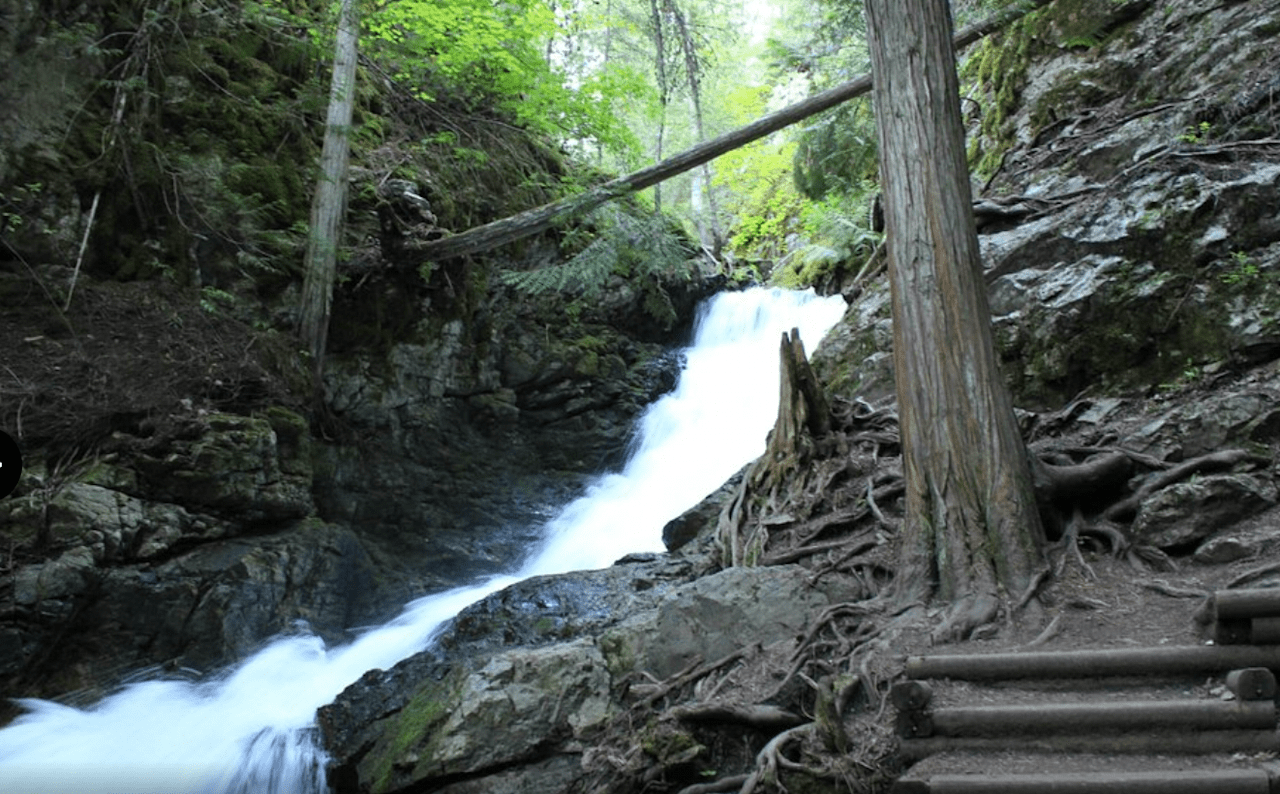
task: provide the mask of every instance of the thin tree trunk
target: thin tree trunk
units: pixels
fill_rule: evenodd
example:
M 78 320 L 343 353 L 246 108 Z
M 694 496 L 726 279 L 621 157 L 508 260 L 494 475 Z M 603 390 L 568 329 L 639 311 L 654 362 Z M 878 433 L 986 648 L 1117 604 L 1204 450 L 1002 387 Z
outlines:
M 718 212 L 711 182 L 711 168 L 707 162 L 700 166 L 701 178 L 695 177 L 692 182 L 692 202 L 701 245 L 713 249 L 717 255 L 722 234 L 719 227 Z M 680 41 L 687 72 L 697 140 L 699 144 L 706 139 L 701 99 L 701 68 L 698 62 L 695 43 L 685 17 L 675 0 L 667 0 L 680 36 Z M 706 198 L 705 212 L 701 199 L 704 194 Z
M 602 70 L 607 69 L 612 55 L 613 33 L 613 24 L 606 23 L 604 44 L 601 64 Z M 604 144 L 602 140 L 597 140 L 596 153 L 596 162 L 598 166 L 604 163 Z M 605 20 L 613 20 L 613 0 L 607 0 L 604 15 Z
M 666 50 L 663 14 L 658 0 L 650 0 L 650 4 L 655 50 L 655 65 L 656 79 L 659 91 L 660 112 L 656 146 L 656 158 L 661 161 L 663 154 L 665 131 L 666 112 L 670 97 L 670 91 L 666 69 Z M 661 213 L 661 184 L 657 182 L 654 186 L 654 213 Z
M 338 250 L 345 212 L 349 157 L 349 134 L 353 110 L 357 58 L 358 20 L 355 0 L 342 0 L 336 40 L 330 95 L 321 160 L 321 170 L 312 205 L 310 233 L 305 258 L 305 270 L 299 326 L 300 336 L 312 356 L 317 389 L 320 388 Z
M 903 596 L 910 600 L 935 594 L 956 604 L 940 632 L 944 638 L 965 638 L 973 628 L 993 619 L 1001 601 L 1018 597 L 1041 565 L 1043 538 L 1027 456 L 995 354 L 972 207 L 949 11 L 946 0 L 866 0 L 875 88 L 874 99 L 879 138 L 894 326 L 894 359 L 907 494 L 899 573 Z
M 409 265 L 479 253 L 537 234 L 567 220 L 587 213 L 607 203 L 660 183 L 825 110 L 868 93 L 872 86 L 871 76 L 864 74 L 850 81 L 814 95 L 802 101 L 765 116 L 747 125 L 696 145 L 655 164 L 596 186 L 581 194 L 535 208 L 447 237 L 406 246 L 400 262 Z M 1033 0 L 1028 6 L 1021 5 L 969 28 L 957 35 L 955 42 L 957 48 L 970 44 L 1054 0 Z

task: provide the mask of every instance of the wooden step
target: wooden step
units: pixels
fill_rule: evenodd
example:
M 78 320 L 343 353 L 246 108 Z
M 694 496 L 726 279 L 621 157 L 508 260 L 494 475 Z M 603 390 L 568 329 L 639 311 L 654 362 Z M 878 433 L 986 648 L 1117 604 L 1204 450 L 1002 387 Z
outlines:
M 986 775 L 932 775 L 926 778 L 904 778 L 896 782 L 891 789 L 891 794 L 1271 794 L 1270 776 L 1264 769 L 1192 770 L 1168 770 L 1153 772 L 1128 772 Z
M 1213 593 L 1213 612 L 1216 620 L 1280 617 L 1280 588 L 1259 588 L 1257 589 L 1223 590 Z
M 1280 753 L 1280 735 L 1274 730 L 1226 730 L 1201 732 L 1149 731 L 1115 734 L 970 737 L 937 736 L 899 739 L 899 754 L 904 760 L 913 762 L 944 753 L 1001 753 L 1145 755 L 1195 756 L 1217 754 L 1254 753 Z
M 917 679 L 948 678 L 970 680 L 1001 680 L 1025 678 L 1089 678 L 1111 676 L 1156 675 L 1182 675 L 1196 673 L 1226 672 L 1234 669 L 1257 667 L 1280 671 L 1280 645 L 1194 646 L 1102 649 L 1058 652 L 1023 652 L 913 656 L 907 659 L 905 673 L 908 678 Z
M 1276 729 L 1276 714 L 1274 701 L 1239 701 L 1193 700 L 1149 701 L 1116 701 L 1081 703 L 1040 703 L 986 706 L 961 706 L 902 712 L 902 728 L 909 738 L 934 735 L 949 736 L 987 736 L 1009 734 L 1080 733 L 1178 729 L 1204 731 L 1225 730 Z

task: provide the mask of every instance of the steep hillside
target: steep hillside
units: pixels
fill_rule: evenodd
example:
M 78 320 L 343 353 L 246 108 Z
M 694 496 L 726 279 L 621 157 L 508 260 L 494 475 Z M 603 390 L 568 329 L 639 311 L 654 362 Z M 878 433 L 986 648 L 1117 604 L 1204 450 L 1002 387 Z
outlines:
M 523 554 L 528 528 L 599 469 L 618 462 L 640 409 L 672 386 L 680 363 L 667 349 L 687 336 L 695 303 L 706 292 L 684 236 L 628 203 L 491 255 L 404 268 L 394 256 L 402 242 L 460 231 L 560 197 L 600 178 L 474 92 L 446 91 L 429 103 L 370 55 L 359 65 L 348 222 L 335 294 L 325 383 L 318 385 L 295 337 L 302 259 L 330 71 L 324 4 L 174 3 L 163 1 L 52 7 L 4 3 L 0 64 L 0 426 L 20 441 L 28 467 L 18 490 L 0 504 L 3 561 L 0 677 L 7 695 L 80 693 L 87 700 L 140 667 L 208 671 L 237 658 L 302 619 L 331 641 L 387 616 L 412 597 L 503 568 Z M 595 258 L 575 259 L 596 239 Z
M 1016 395 L 1028 447 L 1045 466 L 1071 467 L 1087 486 L 1043 505 L 1051 541 L 1044 574 L 1030 593 L 1009 594 L 999 617 L 955 650 L 1202 645 L 1207 635 L 1191 615 L 1214 589 L 1275 584 L 1278 532 L 1275 457 L 1280 400 L 1274 298 L 1280 255 L 1280 121 L 1276 99 L 1280 3 L 1106 2 L 1058 2 L 964 55 L 978 219 L 1003 363 Z M 896 605 L 884 596 L 895 572 L 902 475 L 893 405 L 887 284 L 843 284 L 854 299 L 844 321 L 813 358 L 832 405 L 828 432 L 782 443 L 669 529 L 670 557 L 628 560 L 608 571 L 528 582 L 469 609 L 441 641 L 442 650 L 366 676 L 320 713 L 339 791 L 824 791 L 883 791 L 916 759 L 903 751 L 887 694 L 907 655 L 927 650 L 944 604 Z M 1253 756 L 1210 753 L 1186 764 L 1217 770 L 1256 764 Z M 745 566 L 727 566 L 729 533 L 759 544 Z M 1017 769 L 988 754 L 956 769 Z M 1196 689 L 1203 698 L 1224 691 L 1216 679 Z M 602 613 L 599 603 L 631 605 Z

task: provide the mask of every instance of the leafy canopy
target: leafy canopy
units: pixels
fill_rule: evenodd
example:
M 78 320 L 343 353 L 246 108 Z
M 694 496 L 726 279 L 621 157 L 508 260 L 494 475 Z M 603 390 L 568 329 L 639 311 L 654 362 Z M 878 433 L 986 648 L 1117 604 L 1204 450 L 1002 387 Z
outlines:
M 557 30 L 556 15 L 544 0 L 507 0 L 499 4 L 488 0 L 394 0 L 365 15 L 362 48 L 390 70 L 399 81 L 412 86 L 423 100 L 460 104 L 469 110 L 493 104 L 528 128 L 561 138 L 592 139 L 625 149 L 632 141 L 631 133 L 610 114 L 605 98 L 633 91 L 636 77 L 625 70 L 604 68 L 571 88 L 565 75 L 552 67 L 543 53 Z

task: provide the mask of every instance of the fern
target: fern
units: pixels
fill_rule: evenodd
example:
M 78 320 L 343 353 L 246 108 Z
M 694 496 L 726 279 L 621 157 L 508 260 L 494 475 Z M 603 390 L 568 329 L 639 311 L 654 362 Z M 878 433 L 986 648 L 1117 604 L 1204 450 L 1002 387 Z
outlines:
M 640 283 L 645 291 L 645 307 L 655 319 L 663 319 L 671 307 L 663 291 L 660 296 L 650 294 L 651 284 L 661 291 L 657 276 L 685 272 L 690 253 L 687 242 L 671 228 L 662 216 L 633 214 L 625 209 L 611 206 L 599 209 L 589 215 L 601 232 L 577 253 L 564 262 L 527 271 L 507 271 L 501 274 L 502 282 L 520 292 L 534 296 L 557 292 L 590 298 L 596 296 L 612 275 L 618 275 Z

